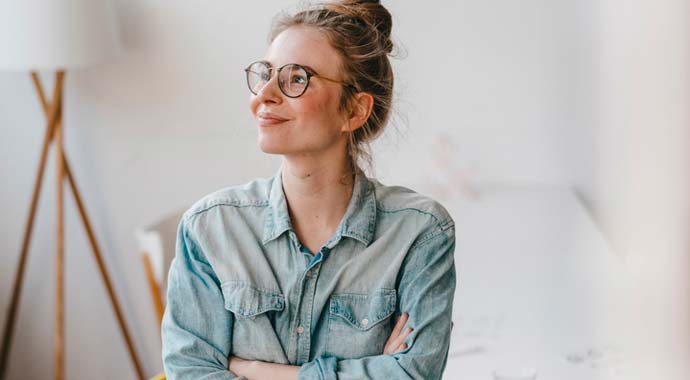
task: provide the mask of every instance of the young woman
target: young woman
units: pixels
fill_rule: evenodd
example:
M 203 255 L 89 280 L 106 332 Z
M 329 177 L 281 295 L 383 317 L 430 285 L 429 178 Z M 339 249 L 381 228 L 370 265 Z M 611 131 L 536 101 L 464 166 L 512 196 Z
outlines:
M 309 6 L 294 15 L 283 15 L 275 21 L 265 58 L 246 67 L 251 111 L 258 123 L 258 145 L 263 152 L 282 155 L 282 163 L 275 176 L 220 190 L 200 199 L 184 215 L 179 224 L 176 255 L 169 273 L 167 304 L 162 327 L 164 368 L 169 379 L 440 379 L 447 360 L 456 277 L 454 262 L 455 223 L 441 204 L 404 187 L 387 186 L 365 175 L 358 162 L 369 159 L 364 146 L 381 133 L 389 116 L 394 79 L 388 57 L 391 50 L 391 15 L 378 1 L 345 1 Z

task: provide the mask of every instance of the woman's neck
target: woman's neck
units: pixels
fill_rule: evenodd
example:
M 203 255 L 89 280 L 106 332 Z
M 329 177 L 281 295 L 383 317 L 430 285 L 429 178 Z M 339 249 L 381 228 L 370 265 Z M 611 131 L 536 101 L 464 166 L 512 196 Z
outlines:
M 308 235 L 315 235 L 330 236 L 338 226 L 346 211 L 353 192 L 354 176 L 346 162 L 338 162 L 334 164 L 319 164 L 314 161 L 308 165 L 299 165 L 285 158 L 282 164 L 282 182 L 292 223 L 302 241 Z

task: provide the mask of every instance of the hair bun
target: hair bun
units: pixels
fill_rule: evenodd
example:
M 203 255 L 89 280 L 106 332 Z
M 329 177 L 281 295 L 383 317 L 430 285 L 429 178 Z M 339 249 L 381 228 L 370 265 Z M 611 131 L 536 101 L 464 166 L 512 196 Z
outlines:
M 390 12 L 381 4 L 379 0 L 344 0 L 340 2 L 341 6 L 348 8 L 352 7 L 357 9 L 350 13 L 353 13 L 360 17 L 366 22 L 374 27 L 380 35 L 379 40 L 385 51 L 391 53 L 393 48 L 393 44 L 390 37 L 392 28 L 392 18 Z

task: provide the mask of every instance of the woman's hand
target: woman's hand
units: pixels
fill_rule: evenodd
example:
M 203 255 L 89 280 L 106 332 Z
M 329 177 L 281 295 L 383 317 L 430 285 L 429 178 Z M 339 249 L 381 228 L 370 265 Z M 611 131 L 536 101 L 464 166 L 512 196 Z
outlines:
M 403 313 L 399 318 L 390 336 L 385 345 L 383 354 L 389 355 L 405 350 L 408 346 L 403 342 L 410 333 L 414 330 L 410 327 L 406 328 L 404 332 L 401 334 L 402 329 L 406 323 L 408 319 L 408 313 Z
M 238 376 L 243 376 L 250 380 L 264 379 L 281 380 L 297 380 L 300 366 L 286 365 L 260 361 L 248 360 L 230 355 L 228 369 L 234 374 Z
M 253 365 L 254 361 L 244 359 L 231 355 L 229 358 L 228 369 L 233 373 L 238 376 L 244 376 L 249 378 L 249 375 L 251 371 L 251 366 Z

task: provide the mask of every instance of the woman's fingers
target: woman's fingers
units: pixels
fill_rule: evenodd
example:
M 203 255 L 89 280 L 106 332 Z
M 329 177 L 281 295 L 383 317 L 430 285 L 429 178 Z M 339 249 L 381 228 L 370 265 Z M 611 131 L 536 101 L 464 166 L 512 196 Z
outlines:
M 407 337 L 414 329 L 408 327 L 403 333 L 388 343 L 384 351 L 385 354 L 392 354 L 403 350 L 407 348 L 407 345 L 403 342 Z
M 400 332 L 406 321 L 406 316 L 405 314 L 401 314 L 398 319 L 389 338 L 388 338 L 384 347 L 384 353 L 388 353 L 386 352 L 393 349 L 396 347 L 391 347 L 391 343 L 400 333 Z
M 384 354 L 392 354 L 407 348 L 407 346 L 404 342 L 405 338 L 412 332 L 412 328 L 408 327 L 401 335 L 401 332 L 408 319 L 408 315 L 404 312 L 399 318 L 393 330 L 384 347 Z
M 399 317 L 397 322 L 388 340 L 388 342 L 395 338 L 399 335 L 402 330 L 403 326 L 406 324 L 408 317 L 407 313 L 402 313 Z
M 396 348 L 405 343 L 403 342 L 412 331 L 412 328 L 408 327 L 403 334 L 400 335 L 392 341 L 391 346 Z
M 392 354 L 403 351 L 407 348 L 407 344 L 403 343 L 404 344 L 399 345 L 396 350 L 391 353 Z
M 402 313 L 398 318 L 396 325 L 394 329 L 394 334 L 395 332 L 397 337 L 397 333 L 398 335 L 407 321 L 408 317 L 408 314 L 406 313 Z

